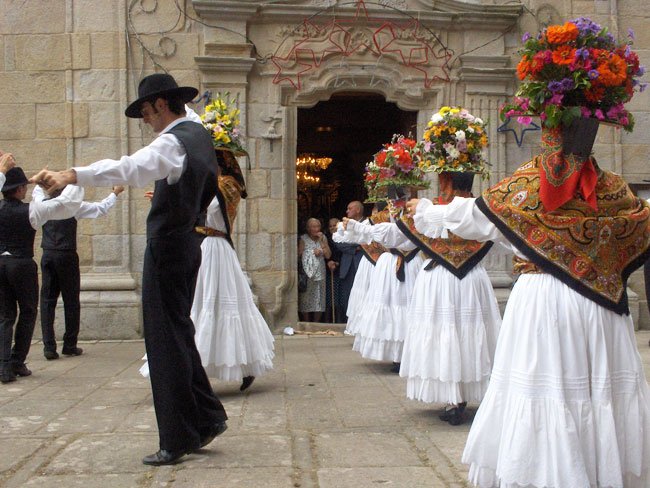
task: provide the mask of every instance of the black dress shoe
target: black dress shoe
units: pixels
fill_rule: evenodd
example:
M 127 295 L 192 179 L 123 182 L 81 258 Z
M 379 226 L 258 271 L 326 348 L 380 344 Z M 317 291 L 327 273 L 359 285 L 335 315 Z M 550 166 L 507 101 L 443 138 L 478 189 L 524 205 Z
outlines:
M 463 415 L 460 409 L 461 408 L 455 407 L 457 408 L 453 408 L 450 412 L 450 416 L 448 420 L 448 424 L 455 426 L 459 425 L 463 423 Z
M 255 376 L 246 376 L 245 378 L 244 376 L 242 383 L 240 387 L 240 391 L 245 391 L 247 388 L 251 386 L 255 379 Z
M 7 368 L 3 368 L 2 372 L 0 374 L 0 382 L 4 384 L 16 381 L 16 376 L 11 369 Z
M 62 350 L 62 354 L 66 356 L 79 356 L 83 354 L 83 349 L 78 347 L 73 347 L 75 348 L 68 348 L 70 349 L 64 348 Z
M 465 409 L 467 402 L 461 402 L 457 407 L 446 409 L 439 415 L 440 420 L 449 422 L 456 413 L 456 409 L 461 416 Z M 458 425 L 457 423 L 453 425 Z
M 13 364 L 12 366 L 12 370 L 15 375 L 24 377 L 29 376 L 33 373 L 28 369 L 24 363 L 19 363 L 21 364 Z
M 59 355 L 56 351 L 46 350 L 44 352 L 44 357 L 48 360 L 54 360 L 59 359 Z
M 213 425 L 212 429 L 205 436 L 201 436 L 200 443 L 200 448 L 204 447 L 211 443 L 215 438 L 223 433 L 227 430 L 227 426 L 226 421 L 222 421 Z
M 143 464 L 148 465 L 156 466 L 169 465 L 177 463 L 184 456 L 189 452 L 186 450 L 171 451 L 162 449 L 151 455 L 145 456 L 142 460 Z
M 401 363 L 397 362 L 393 362 L 393 364 L 390 370 L 390 372 L 394 373 L 399 374 Z

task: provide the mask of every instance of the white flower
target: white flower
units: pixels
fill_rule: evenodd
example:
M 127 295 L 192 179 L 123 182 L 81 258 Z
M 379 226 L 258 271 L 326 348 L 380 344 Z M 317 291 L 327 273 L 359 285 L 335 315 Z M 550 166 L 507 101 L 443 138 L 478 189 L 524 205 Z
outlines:
M 448 155 L 448 159 L 451 160 L 457 159 L 460 155 L 460 152 L 453 144 L 447 143 L 443 145 L 443 146 L 446 151 Z
M 476 131 L 471 127 L 468 127 L 466 130 L 466 132 L 473 133 Z
M 479 125 L 483 125 L 484 123 L 485 122 L 481 119 L 482 118 L 476 117 L 474 121 L 475 123 Z
M 438 113 L 435 113 L 431 118 L 431 122 L 435 124 L 436 124 L 442 121 L 443 120 L 443 116 Z
M 214 111 L 209 111 L 211 112 L 206 112 L 203 116 L 203 121 L 206 122 L 212 122 L 216 121 L 216 112 Z
M 466 135 L 464 131 L 462 130 L 458 130 L 454 135 L 454 136 L 458 142 L 466 140 Z

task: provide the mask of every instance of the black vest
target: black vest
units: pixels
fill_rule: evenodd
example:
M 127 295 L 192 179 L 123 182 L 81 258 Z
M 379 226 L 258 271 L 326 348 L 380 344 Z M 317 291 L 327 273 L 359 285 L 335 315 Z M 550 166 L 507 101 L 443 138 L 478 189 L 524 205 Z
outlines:
M 77 237 L 77 219 L 73 217 L 72 218 L 61 220 L 52 220 L 45 223 L 42 227 L 42 234 L 41 247 L 45 250 L 57 250 L 76 251 Z
M 205 220 L 205 211 L 217 192 L 217 185 L 218 167 L 210 134 L 203 126 L 194 122 L 186 121 L 178 124 L 167 132 L 176 136 L 186 150 L 187 156 L 184 169 L 179 181 L 171 185 L 164 179 L 156 181 L 154 191 L 151 208 L 147 220 L 147 238 L 180 236 L 193 232 L 196 225 L 202 225 L 201 219 Z
M 34 240 L 36 232 L 31 225 L 29 219 L 29 204 L 13 199 L 4 199 L 0 201 L 0 254 L 8 252 L 17 257 L 33 257 Z

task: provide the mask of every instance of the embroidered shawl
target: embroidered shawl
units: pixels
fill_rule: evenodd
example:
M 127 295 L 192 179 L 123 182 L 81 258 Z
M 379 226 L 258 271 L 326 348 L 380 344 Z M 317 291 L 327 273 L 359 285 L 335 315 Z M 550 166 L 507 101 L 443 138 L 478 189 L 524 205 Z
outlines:
M 424 269 L 430 269 L 431 264 L 437 264 L 444 267 L 459 279 L 463 279 L 485 256 L 493 245 L 492 241 L 482 242 L 463 239 L 449 231 L 448 238 L 431 238 L 419 233 L 416 229 L 412 218 L 404 216 L 401 220 L 397 221 L 397 227 L 428 257 L 433 261 Z
M 597 210 L 580 198 L 574 198 L 554 211 L 546 211 L 540 199 L 540 155 L 520 167 L 514 173 L 483 193 L 476 203 L 486 216 L 491 220 L 510 242 L 544 272 L 551 274 L 582 295 L 619 314 L 629 314 L 626 286 L 629 275 L 650 257 L 650 205 L 634 196 L 623 178 L 610 172 L 599 171 L 596 188 Z

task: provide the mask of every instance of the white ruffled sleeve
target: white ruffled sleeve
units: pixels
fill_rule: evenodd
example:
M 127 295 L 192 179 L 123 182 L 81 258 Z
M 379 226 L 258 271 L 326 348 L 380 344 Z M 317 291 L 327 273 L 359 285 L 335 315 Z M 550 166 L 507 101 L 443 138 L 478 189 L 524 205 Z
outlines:
M 389 248 L 398 248 L 404 250 L 411 250 L 416 248 L 417 246 L 401 232 L 396 223 L 380 223 L 370 227 L 372 240 L 381 244 Z

